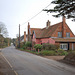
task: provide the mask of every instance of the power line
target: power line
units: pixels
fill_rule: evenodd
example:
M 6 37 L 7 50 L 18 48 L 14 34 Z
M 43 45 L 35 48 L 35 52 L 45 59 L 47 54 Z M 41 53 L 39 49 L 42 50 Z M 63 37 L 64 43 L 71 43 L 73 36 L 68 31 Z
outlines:
M 41 10 L 41 11 L 28 20 L 22 24 L 19 26 L 21 26 L 28 22 L 40 14 L 43 10 Z M 51 3 L 47 5 L 44 9 L 45 9 L 51 5 Z

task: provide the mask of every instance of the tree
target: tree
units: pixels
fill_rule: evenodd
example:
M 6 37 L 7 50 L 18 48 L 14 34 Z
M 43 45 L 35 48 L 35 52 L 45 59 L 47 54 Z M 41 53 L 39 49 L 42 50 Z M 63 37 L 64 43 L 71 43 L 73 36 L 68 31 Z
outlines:
M 7 37 L 8 35 L 7 29 L 4 23 L 0 22 L 0 35 L 4 35 L 2 36 Z
M 72 20 L 75 21 L 75 0 L 55 0 L 50 3 L 55 4 L 57 5 L 53 8 L 55 9 L 51 9 L 47 10 L 49 9 L 45 9 L 43 10 L 51 13 L 53 13 L 53 12 L 58 13 L 52 16 L 57 17 L 64 16 L 69 19 L 70 18 L 74 19 Z

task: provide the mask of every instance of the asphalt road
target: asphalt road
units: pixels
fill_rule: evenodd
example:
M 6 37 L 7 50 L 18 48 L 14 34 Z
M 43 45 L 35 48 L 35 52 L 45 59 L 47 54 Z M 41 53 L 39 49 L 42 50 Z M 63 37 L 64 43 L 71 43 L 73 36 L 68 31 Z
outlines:
M 45 58 L 35 55 L 31 54 L 26 52 L 20 51 L 14 48 L 16 47 L 13 46 L 11 46 L 2 50 L 2 53 L 4 56 L 8 61 L 9 65 L 13 68 L 16 73 L 16 75 L 75 75 L 75 67 L 68 65 L 67 65 L 63 63 L 62 63 L 52 60 Z

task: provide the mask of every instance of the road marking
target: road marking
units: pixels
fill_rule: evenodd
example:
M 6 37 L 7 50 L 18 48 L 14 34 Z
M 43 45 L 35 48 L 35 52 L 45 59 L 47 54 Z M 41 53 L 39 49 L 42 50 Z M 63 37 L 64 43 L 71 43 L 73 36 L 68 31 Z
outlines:
M 19 74 L 15 71 L 13 72 L 17 75 Z
M 14 71 L 15 75 L 17 75 L 19 74 L 15 71 L 10 63 L 2 53 L 1 54 L 4 58 L 13 71 Z

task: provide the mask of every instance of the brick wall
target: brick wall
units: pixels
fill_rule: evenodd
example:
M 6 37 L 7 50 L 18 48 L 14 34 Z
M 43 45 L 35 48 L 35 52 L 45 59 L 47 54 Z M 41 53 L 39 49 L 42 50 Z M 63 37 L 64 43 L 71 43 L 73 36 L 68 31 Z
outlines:
M 67 24 L 65 24 L 64 31 L 63 33 L 62 31 L 63 29 L 61 24 L 52 36 L 53 37 L 58 37 L 58 32 L 62 32 L 64 38 L 65 36 L 66 38 L 66 33 L 69 32 L 70 33 L 70 37 L 74 37 L 74 35 L 70 29 Z

